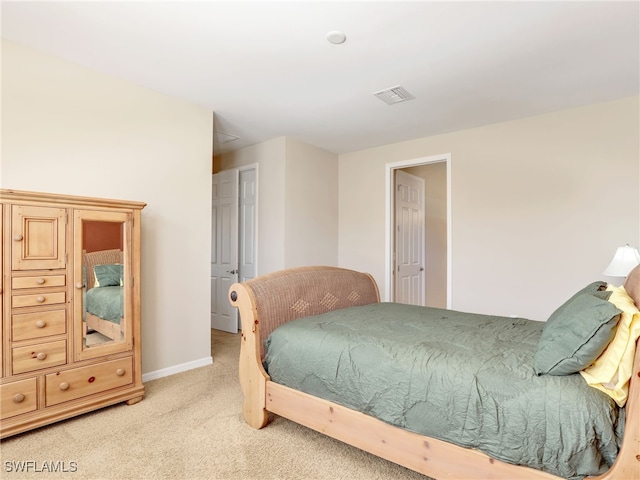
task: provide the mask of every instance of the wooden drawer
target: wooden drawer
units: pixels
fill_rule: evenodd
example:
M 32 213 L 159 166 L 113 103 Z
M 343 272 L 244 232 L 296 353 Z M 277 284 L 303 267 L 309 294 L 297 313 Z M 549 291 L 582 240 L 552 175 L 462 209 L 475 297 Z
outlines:
M 66 352 L 66 340 L 56 341 L 21 347 L 16 347 L 12 349 L 12 354 L 13 366 L 12 371 L 14 375 L 17 374 L 41 369 L 65 364 L 67 355 Z
M 59 372 L 46 375 L 46 391 L 45 395 L 46 401 L 46 406 L 49 406 L 76 399 L 133 383 L 133 361 L 132 356 L 120 359 Z
M 15 308 L 33 306 L 57 304 L 61 304 L 65 303 L 66 296 L 66 292 L 54 292 L 50 293 L 45 293 L 26 295 L 12 295 L 12 307 Z
M 12 341 L 18 341 L 32 339 L 55 335 L 64 334 L 66 331 L 66 309 L 61 309 L 12 315 Z
M 36 377 L 24 380 L 6 384 L 0 386 L 0 418 L 3 419 L 25 413 L 37 410 L 37 388 Z
M 66 275 L 62 274 L 63 275 L 48 275 L 38 276 L 16 277 L 12 277 L 12 289 L 21 289 L 32 288 L 47 287 L 66 286 Z

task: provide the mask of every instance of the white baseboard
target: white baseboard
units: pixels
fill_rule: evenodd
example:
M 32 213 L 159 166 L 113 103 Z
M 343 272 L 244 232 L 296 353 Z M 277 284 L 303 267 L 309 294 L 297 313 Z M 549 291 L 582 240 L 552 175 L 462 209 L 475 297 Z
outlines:
M 213 357 L 209 356 L 204 358 L 162 369 L 142 374 L 142 381 L 145 382 L 157 379 L 201 367 L 213 364 Z

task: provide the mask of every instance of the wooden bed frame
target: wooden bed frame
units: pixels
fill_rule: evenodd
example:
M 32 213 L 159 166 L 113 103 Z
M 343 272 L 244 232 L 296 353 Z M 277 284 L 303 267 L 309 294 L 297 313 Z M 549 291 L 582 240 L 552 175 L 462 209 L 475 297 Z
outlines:
M 477 450 L 465 448 L 398 428 L 367 415 L 273 382 L 263 368 L 263 340 L 279 325 L 294 319 L 347 307 L 379 302 L 379 291 L 371 275 L 334 267 L 302 267 L 268 274 L 249 281 L 232 285 L 229 292 L 231 304 L 239 308 L 242 326 L 242 334 L 239 372 L 241 387 L 244 395 L 243 408 L 244 419 L 252 428 L 260 429 L 268 423 L 270 412 L 288 419 L 415 471 L 440 480 L 452 479 L 555 479 L 559 477 L 528 467 L 512 465 L 492 458 Z M 625 432 L 622 446 L 614 465 L 605 474 L 589 479 L 608 480 L 640 480 L 640 347 L 636 352 L 627 405 Z M 631 295 L 638 303 L 639 291 Z M 640 281 L 633 284 L 640 290 Z
M 108 337 L 116 342 L 124 341 L 126 333 L 125 318 L 121 317 L 119 324 L 108 320 L 103 319 L 88 312 L 86 312 L 85 321 L 85 337 L 89 330 L 94 330 L 107 337 Z

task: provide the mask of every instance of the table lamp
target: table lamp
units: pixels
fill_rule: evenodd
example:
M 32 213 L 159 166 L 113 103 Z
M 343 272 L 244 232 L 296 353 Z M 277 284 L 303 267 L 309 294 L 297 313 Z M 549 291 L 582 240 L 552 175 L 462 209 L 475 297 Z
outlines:
M 625 246 L 617 248 L 616 252 L 612 260 L 603 273 L 603 275 L 614 277 L 626 277 L 631 270 L 640 264 L 640 253 L 637 248 L 630 247 L 628 244 Z

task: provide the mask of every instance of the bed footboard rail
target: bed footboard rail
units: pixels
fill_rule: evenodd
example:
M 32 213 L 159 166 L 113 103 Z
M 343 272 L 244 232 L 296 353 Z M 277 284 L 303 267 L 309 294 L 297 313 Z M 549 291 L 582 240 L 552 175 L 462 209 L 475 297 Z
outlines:
M 229 292 L 230 303 L 239 309 L 242 332 L 242 338 L 240 358 L 240 381 L 244 396 L 243 413 L 246 422 L 254 428 L 262 428 L 268 420 L 266 409 L 265 388 L 266 382 L 269 378 L 262 366 L 264 341 L 275 328 L 289 321 L 338 309 L 380 302 L 379 291 L 376 283 L 371 275 L 343 268 L 323 266 L 293 268 L 260 276 L 254 279 L 231 285 Z

